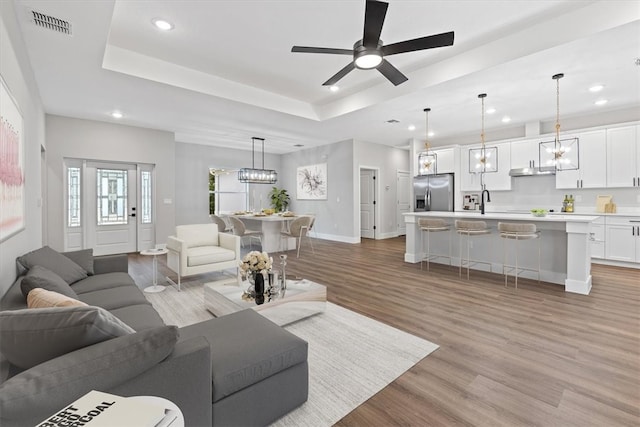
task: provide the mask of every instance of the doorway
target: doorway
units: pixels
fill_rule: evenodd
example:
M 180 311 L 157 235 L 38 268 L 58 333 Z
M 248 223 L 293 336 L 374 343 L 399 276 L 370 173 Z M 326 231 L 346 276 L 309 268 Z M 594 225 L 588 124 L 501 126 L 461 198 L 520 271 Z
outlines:
M 365 238 L 376 239 L 377 225 L 377 169 L 360 167 L 360 237 Z

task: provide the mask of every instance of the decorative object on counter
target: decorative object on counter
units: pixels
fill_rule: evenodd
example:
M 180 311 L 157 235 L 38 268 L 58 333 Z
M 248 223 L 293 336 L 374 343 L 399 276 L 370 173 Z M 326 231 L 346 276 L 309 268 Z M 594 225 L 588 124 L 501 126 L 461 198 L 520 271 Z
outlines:
M 268 170 L 264 169 L 264 138 L 252 137 L 252 168 L 243 168 L 238 171 L 238 180 L 245 183 L 268 184 L 274 184 L 277 180 L 277 172 L 274 170 Z M 255 141 L 257 140 L 262 142 L 262 169 L 255 169 Z
M 574 199 L 573 195 L 569 195 L 569 196 L 570 197 L 566 198 L 566 204 L 563 203 L 564 206 L 565 204 L 565 212 L 569 213 L 573 213 L 574 211 Z
M 498 172 L 498 151 L 497 147 L 485 147 L 485 134 L 484 123 L 485 107 L 484 100 L 487 96 L 487 94 L 483 93 L 478 95 L 481 100 L 482 105 L 481 138 L 481 147 L 479 148 L 469 150 L 469 173 L 481 173 L 479 174 Z M 483 176 L 481 174 L 481 185 L 484 190 Z
M 536 208 L 535 209 L 531 209 L 531 212 L 533 216 L 538 217 L 544 217 L 547 215 L 548 211 L 546 209 L 542 209 Z
M 596 212 L 601 213 L 605 213 L 606 211 L 606 205 L 612 203 L 612 196 L 608 195 L 598 195 L 596 198 Z
M 556 171 L 573 170 L 579 169 L 579 141 L 577 137 L 572 138 L 560 139 L 560 88 L 559 83 L 564 74 L 560 73 L 552 76 L 552 79 L 556 81 L 556 103 L 557 109 L 555 129 L 555 139 L 552 141 L 540 142 L 539 147 L 539 162 L 540 166 L 554 167 Z
M 282 212 L 286 211 L 290 202 L 290 197 L 286 189 L 280 189 L 274 186 L 269 194 L 270 199 L 272 208 L 277 212 Z
M 478 210 L 479 208 L 479 195 L 477 194 L 468 194 L 464 196 L 463 209 L 466 210 Z
M 431 150 L 431 146 L 428 139 L 429 135 L 429 122 L 428 117 L 431 110 L 430 108 L 426 108 L 422 111 L 424 111 L 426 115 L 426 126 L 425 131 L 426 137 L 424 146 L 425 146 L 426 151 L 418 154 L 418 161 L 419 165 L 418 174 L 420 175 L 433 174 L 437 174 L 437 154 Z

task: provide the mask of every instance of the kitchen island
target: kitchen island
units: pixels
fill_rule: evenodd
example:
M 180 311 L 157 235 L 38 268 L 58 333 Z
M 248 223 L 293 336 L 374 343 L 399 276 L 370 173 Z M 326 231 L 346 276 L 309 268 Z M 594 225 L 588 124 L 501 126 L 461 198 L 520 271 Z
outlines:
M 422 237 L 418 222 L 419 217 L 433 217 L 445 219 L 451 226 L 451 233 L 431 233 L 431 253 L 446 254 L 449 249 L 449 237 L 452 245 L 452 265 L 460 266 L 459 249 L 459 238 L 454 226 L 456 219 L 486 221 L 492 232 L 489 236 L 472 240 L 471 257 L 475 260 L 489 264 L 472 267 L 502 274 L 503 252 L 504 239 L 500 238 L 497 229 L 497 222 L 521 222 L 534 223 L 541 232 L 541 266 L 540 277 L 542 281 L 564 285 L 565 291 L 588 295 L 591 289 L 591 224 L 598 216 L 567 214 L 550 214 L 545 217 L 535 217 L 531 214 L 487 212 L 484 216 L 477 211 L 471 212 L 416 212 L 404 214 L 406 225 L 406 241 L 405 262 L 414 263 L 420 262 L 425 252 L 422 246 Z M 519 258 L 533 266 L 537 266 L 537 243 L 522 241 L 519 246 Z M 520 277 L 536 278 L 535 273 L 523 272 Z

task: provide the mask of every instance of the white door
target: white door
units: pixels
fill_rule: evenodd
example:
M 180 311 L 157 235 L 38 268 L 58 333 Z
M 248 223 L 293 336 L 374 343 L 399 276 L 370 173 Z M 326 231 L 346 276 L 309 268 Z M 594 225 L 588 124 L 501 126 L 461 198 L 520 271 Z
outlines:
M 406 235 L 406 226 L 404 214 L 410 212 L 410 205 L 411 181 L 409 176 L 409 172 L 403 171 L 397 171 L 397 209 L 396 218 L 398 235 Z
M 361 235 L 362 238 L 375 238 L 375 230 L 376 226 L 375 221 L 375 171 L 368 169 L 360 169 L 360 213 Z
M 85 207 L 87 231 L 86 236 L 86 247 L 93 248 L 94 255 L 100 255 L 133 252 L 137 251 L 137 169 L 136 165 L 101 163 L 97 162 L 88 162 L 86 168 L 86 189 L 83 205 Z

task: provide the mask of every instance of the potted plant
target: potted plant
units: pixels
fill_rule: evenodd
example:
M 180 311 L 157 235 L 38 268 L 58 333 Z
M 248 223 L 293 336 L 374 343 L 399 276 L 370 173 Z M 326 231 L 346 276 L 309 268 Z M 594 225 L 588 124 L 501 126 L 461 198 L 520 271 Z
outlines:
M 280 189 L 274 186 L 269 194 L 269 196 L 271 201 L 271 205 L 277 212 L 281 212 L 286 211 L 290 201 L 290 197 L 285 189 Z

